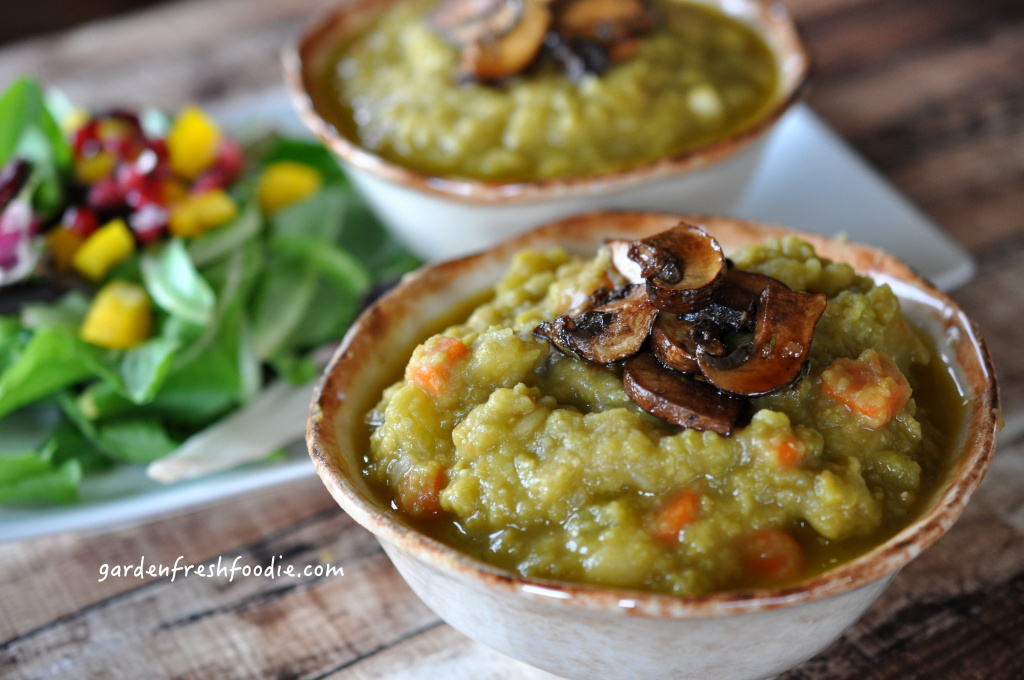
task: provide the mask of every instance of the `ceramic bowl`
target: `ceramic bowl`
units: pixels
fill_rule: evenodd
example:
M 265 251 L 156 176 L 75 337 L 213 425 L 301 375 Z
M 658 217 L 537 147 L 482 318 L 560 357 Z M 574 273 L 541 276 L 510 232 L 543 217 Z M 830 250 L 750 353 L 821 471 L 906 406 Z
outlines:
M 951 527 L 984 475 L 993 451 L 998 419 L 998 393 L 989 356 L 974 324 L 951 300 L 892 257 L 870 248 L 804 235 L 824 256 L 851 264 L 856 270 L 893 287 L 908 318 L 932 338 L 968 400 L 969 409 L 954 452 L 955 465 L 917 521 L 872 551 L 794 587 L 683 597 L 529 579 L 489 566 L 411 529 L 370 489 L 360 468 L 369 433 L 362 420 L 418 342 L 436 330 L 437 318 L 496 283 L 515 251 L 561 245 L 574 253 L 592 254 L 607 236 L 638 238 L 666 229 L 682 219 L 700 225 L 718 239 L 726 253 L 788 232 L 782 229 L 719 218 L 643 213 L 591 213 L 544 226 L 478 255 L 430 266 L 412 275 L 360 317 L 337 352 L 314 399 L 308 429 L 308 445 L 319 475 L 340 506 L 356 521 L 374 533 L 401 574 L 425 603 L 455 628 L 498 651 L 567 678 L 767 678 L 799 664 L 829 645 L 862 615 L 903 567 Z
M 785 8 L 769 0 L 688 0 L 714 6 L 752 27 L 765 38 L 777 58 L 781 77 L 772 102 L 760 118 L 749 128 L 712 144 L 623 172 L 538 181 L 505 183 L 428 176 L 383 159 L 341 134 L 321 113 L 327 109 L 317 86 L 334 69 L 338 45 L 364 28 L 385 9 L 399 0 L 347 0 L 312 24 L 294 47 L 283 54 L 285 77 L 292 101 L 302 121 L 340 160 L 357 188 L 395 235 L 418 254 L 429 259 L 445 258 L 481 250 L 534 226 L 577 212 L 599 208 L 623 208 L 710 213 L 724 213 L 740 196 L 756 166 L 770 130 L 801 94 L 808 79 L 809 57 Z

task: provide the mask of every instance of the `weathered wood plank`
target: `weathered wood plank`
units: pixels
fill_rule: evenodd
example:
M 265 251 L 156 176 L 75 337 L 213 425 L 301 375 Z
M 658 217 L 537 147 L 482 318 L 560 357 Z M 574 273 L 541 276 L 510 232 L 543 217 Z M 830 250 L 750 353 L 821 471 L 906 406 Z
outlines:
M 137 564 L 142 555 L 150 563 L 172 563 L 179 555 L 191 562 L 202 562 L 233 547 L 251 544 L 314 516 L 340 513 L 318 478 L 311 478 L 187 514 L 104 535 L 60 535 L 5 544 L 0 556 L 0 641 L 15 638 L 67 615 L 129 592 L 156 579 L 108 579 L 99 583 L 101 564 Z
M 317 677 L 326 669 L 342 667 L 405 638 L 412 631 L 437 624 L 437 618 L 419 602 L 394 571 L 371 535 L 339 512 L 316 515 L 313 521 L 222 555 L 225 571 L 216 577 L 181 576 L 150 581 L 126 593 L 81 610 L 0 644 L 0 676 L 14 678 L 66 678 L 61 669 L 75 668 L 78 677 L 156 677 L 178 678 Z M 272 556 L 280 566 L 293 565 L 300 578 L 227 575 L 229 565 L 269 565 Z M 344 569 L 344 576 L 304 576 L 301 569 L 327 564 Z M 164 664 L 163 673 L 154 668 L 154 659 Z M 185 562 L 199 562 L 190 555 Z

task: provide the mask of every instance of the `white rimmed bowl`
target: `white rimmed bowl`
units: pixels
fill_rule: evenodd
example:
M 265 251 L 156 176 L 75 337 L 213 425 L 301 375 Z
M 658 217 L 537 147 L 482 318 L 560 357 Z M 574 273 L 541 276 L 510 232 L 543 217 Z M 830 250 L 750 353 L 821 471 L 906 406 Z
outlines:
M 989 356 L 974 324 L 950 299 L 899 262 L 875 249 L 804 235 L 824 257 L 844 262 L 894 289 L 908 318 L 932 338 L 968 400 L 968 411 L 957 442 L 950 472 L 916 521 L 870 552 L 793 587 L 681 597 L 525 578 L 482 563 L 411 528 L 368 485 L 361 470 L 368 432 L 362 420 L 418 342 L 435 330 L 436 320 L 497 282 L 513 254 L 525 248 L 565 247 L 571 252 L 590 254 L 610 235 L 634 239 L 666 229 L 682 219 L 701 226 L 718 239 L 726 253 L 791 231 L 721 218 L 642 213 L 591 213 L 546 225 L 485 252 L 419 270 L 363 314 L 350 331 L 328 369 L 312 405 L 307 441 L 319 475 L 340 506 L 356 521 L 374 533 L 401 574 L 425 603 L 456 629 L 505 654 L 568 678 L 767 678 L 805 661 L 839 637 L 881 594 L 900 569 L 949 529 L 982 479 L 993 454 L 999 418 L 998 392 Z
M 777 91 L 761 116 L 748 128 L 713 143 L 625 171 L 548 180 L 519 182 L 496 182 L 429 176 L 383 159 L 340 132 L 326 115 L 322 83 L 335 67 L 338 45 L 362 30 L 391 5 L 403 0 L 343 0 L 334 10 L 317 19 L 283 57 L 286 85 L 301 120 L 339 159 L 363 196 L 396 236 L 417 253 L 429 259 L 446 258 L 481 250 L 537 225 L 584 210 L 607 208 L 725 213 L 738 198 L 757 165 L 769 131 L 804 91 L 809 71 L 809 57 L 784 6 L 769 0 L 686 0 L 712 6 L 754 28 L 765 39 L 778 61 L 780 76 Z

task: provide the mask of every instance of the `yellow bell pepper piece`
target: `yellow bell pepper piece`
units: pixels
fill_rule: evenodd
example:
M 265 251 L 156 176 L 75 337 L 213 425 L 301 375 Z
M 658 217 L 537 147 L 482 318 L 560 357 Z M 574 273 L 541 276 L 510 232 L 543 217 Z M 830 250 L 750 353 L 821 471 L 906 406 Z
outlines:
M 321 175 L 316 169 L 300 163 L 288 161 L 280 161 L 268 165 L 261 173 L 258 184 L 258 195 L 261 207 L 265 213 L 272 214 L 289 205 L 309 197 L 320 189 L 323 179 Z
M 98 282 L 105 278 L 112 268 L 127 258 L 134 252 L 135 242 L 130 229 L 122 219 L 118 218 L 111 221 L 91 234 L 72 256 L 72 266 L 82 276 L 94 282 Z
M 175 236 L 185 238 L 193 238 L 215 227 L 220 226 L 234 219 L 238 213 L 238 206 L 228 193 L 222 190 L 211 190 L 201 194 L 188 196 L 177 202 L 171 210 L 168 221 L 168 230 Z
M 166 138 L 171 169 L 178 175 L 188 179 L 194 179 L 210 166 L 216 157 L 222 135 L 217 124 L 198 107 L 193 105 L 183 108 L 175 120 Z
M 99 151 L 93 155 L 75 160 L 74 167 L 76 178 L 84 184 L 94 184 L 112 174 L 117 162 L 115 156 L 107 151 Z
M 55 269 L 59 272 L 65 272 L 70 269 L 74 255 L 81 246 L 85 239 L 76 232 L 62 226 L 58 226 L 46 234 L 45 240 L 48 248 L 53 256 Z
M 113 281 L 102 288 L 95 297 L 80 330 L 80 336 L 88 342 L 110 349 L 128 349 L 141 343 L 150 337 L 152 328 L 152 307 L 150 299 L 144 288 L 138 284 L 122 281 Z

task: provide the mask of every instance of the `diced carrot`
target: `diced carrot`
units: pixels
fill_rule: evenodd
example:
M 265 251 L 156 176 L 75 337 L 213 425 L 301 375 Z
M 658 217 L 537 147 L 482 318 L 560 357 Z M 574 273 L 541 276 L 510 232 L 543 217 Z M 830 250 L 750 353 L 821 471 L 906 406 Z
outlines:
M 886 356 L 872 349 L 867 349 L 855 360 L 844 358 L 837 359 L 824 370 L 822 376 L 822 388 L 825 393 L 851 409 L 868 428 L 877 429 L 884 427 L 899 413 L 911 395 L 911 388 L 908 381 L 893 361 Z
M 446 475 L 443 466 L 436 462 L 431 462 L 424 465 L 418 465 L 409 469 L 402 479 L 397 499 L 399 507 L 402 511 L 414 517 L 425 518 L 436 516 L 442 513 L 440 502 L 440 493 L 446 484 Z
M 405 379 L 418 386 L 431 396 L 439 397 L 446 391 L 449 380 L 457 362 L 469 353 L 469 348 L 459 339 L 446 336 L 434 336 L 415 350 L 406 370 Z
M 745 537 L 741 546 L 741 552 L 744 570 L 748 577 L 756 579 L 785 580 L 798 576 L 803 569 L 803 552 L 799 544 L 792 535 L 781 529 L 770 528 L 753 532 Z
M 699 493 L 693 490 L 685 489 L 668 500 L 658 511 L 654 519 L 652 532 L 655 537 L 665 542 L 672 543 L 679 542 L 681 533 L 687 526 L 699 516 L 700 512 L 701 498 Z
M 803 461 L 804 447 L 800 440 L 793 438 L 785 438 L 779 443 L 775 449 L 775 457 L 777 464 L 781 467 L 793 467 L 798 465 Z

